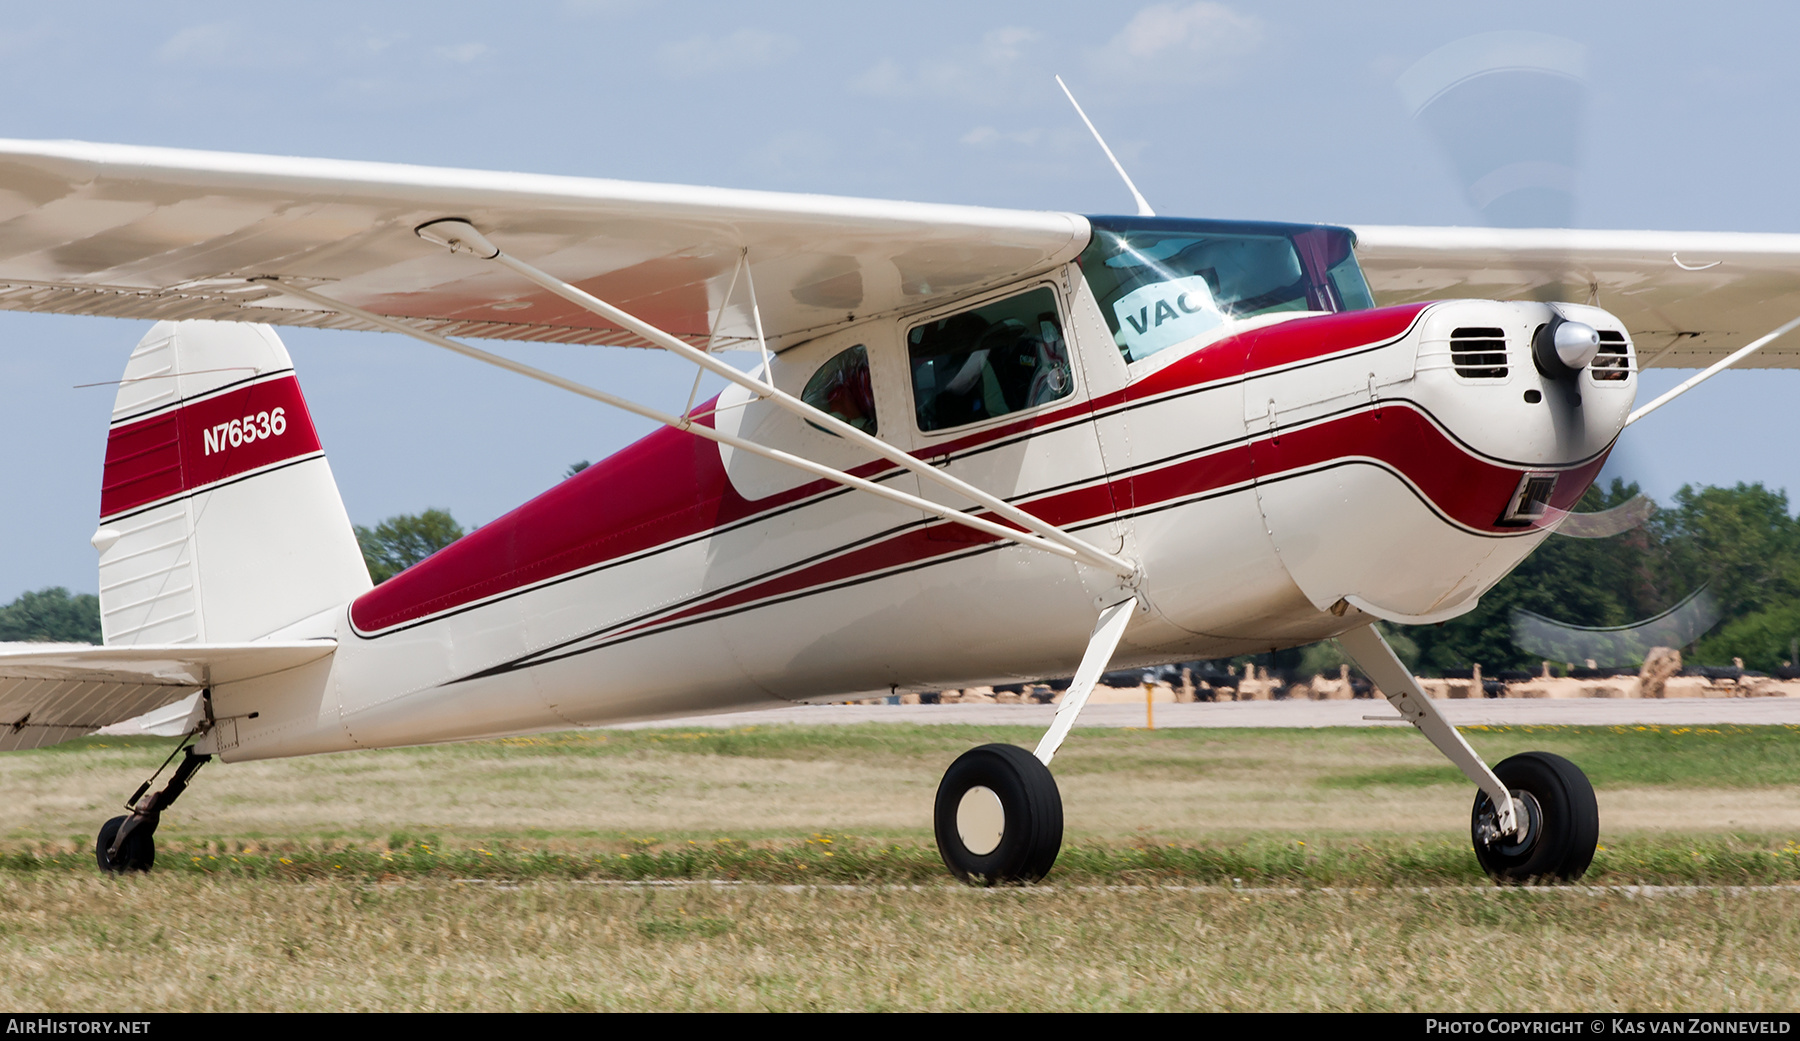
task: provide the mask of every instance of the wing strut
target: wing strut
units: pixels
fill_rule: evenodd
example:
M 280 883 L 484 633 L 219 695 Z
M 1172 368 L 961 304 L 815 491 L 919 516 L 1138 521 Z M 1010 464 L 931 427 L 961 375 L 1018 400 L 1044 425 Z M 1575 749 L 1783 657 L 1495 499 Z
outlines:
M 254 280 L 275 285 L 284 293 L 361 320 L 377 328 L 401 334 L 699 436 L 803 470 L 818 477 L 906 505 L 951 522 L 1129 578 L 1136 573 L 1132 565 L 1002 502 L 1008 520 L 1015 514 L 1060 537 L 1054 539 L 1031 534 L 843 472 L 832 467 L 691 422 L 688 417 L 669 414 L 549 372 L 362 309 L 270 276 Z M 814 415 L 856 433 L 862 433 L 821 411 L 800 403 Z M 993 497 L 971 489 L 984 505 Z M 760 381 L 750 380 L 750 384 L 781 394 Z M 717 362 L 733 375 L 743 376 L 736 370 Z M 903 452 L 899 457 L 918 463 Z M 681 343 L 683 350 L 695 350 Z
M 1636 409 L 1628 416 L 1625 425 L 1627 427 L 1721 371 L 1732 366 L 1800 325 L 1799 316 L 1770 333 L 1754 341 L 1680 384 L 1648 404 Z
M 1135 566 L 966 482 L 952 476 L 774 386 L 766 380 L 742 372 L 706 352 L 578 288 L 500 250 L 465 220 L 448 219 L 427 223 L 416 230 L 421 238 L 456 252 L 499 263 L 537 285 L 590 312 L 748 390 L 782 408 L 856 444 L 902 468 L 964 496 L 1002 518 L 1069 552 L 1059 554 L 1128 579 L 1136 574 Z M 823 476 L 840 472 L 810 464 L 801 468 Z M 780 453 L 786 461 L 799 458 Z M 773 458 L 766 450 L 750 449 Z

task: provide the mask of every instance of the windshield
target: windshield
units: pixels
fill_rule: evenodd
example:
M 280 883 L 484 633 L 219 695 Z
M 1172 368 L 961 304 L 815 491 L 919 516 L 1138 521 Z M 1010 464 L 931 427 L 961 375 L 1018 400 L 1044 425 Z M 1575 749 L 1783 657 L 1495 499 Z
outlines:
M 1352 253 L 1353 237 L 1347 229 L 1326 226 L 1145 218 L 1092 217 L 1093 239 L 1080 256 L 1081 269 L 1126 360 L 1135 361 L 1233 320 L 1282 311 L 1329 312 L 1370 308 L 1374 303 Z

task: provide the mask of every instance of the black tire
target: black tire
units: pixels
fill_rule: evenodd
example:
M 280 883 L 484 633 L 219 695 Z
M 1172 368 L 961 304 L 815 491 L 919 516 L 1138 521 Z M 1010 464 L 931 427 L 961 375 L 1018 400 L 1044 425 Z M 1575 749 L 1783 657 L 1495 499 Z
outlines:
M 935 832 L 940 853 L 948 869 L 964 883 L 987 886 L 1028 883 L 1042 879 L 1054 864 L 1062 842 L 1063 812 L 1059 789 L 1049 769 L 1027 750 L 1012 745 L 990 744 L 966 752 L 949 767 L 937 792 L 934 813 Z M 983 787 L 997 800 L 1001 819 L 997 844 L 979 853 L 972 851 L 958 824 L 964 818 L 964 797 Z M 976 793 L 976 805 L 984 797 Z M 988 843 L 977 840 L 978 849 Z
M 148 872 L 154 864 L 155 854 L 153 839 L 156 822 L 153 818 L 140 823 L 126 838 L 115 859 L 109 852 L 119 830 L 127 818 L 120 816 L 107 821 L 99 831 L 96 842 L 96 862 L 101 871 L 120 875 L 131 872 Z
M 1494 808 L 1486 793 L 1478 793 L 1472 814 L 1475 853 L 1484 870 L 1498 883 L 1514 884 L 1543 881 L 1573 882 L 1581 878 L 1590 865 L 1597 846 L 1599 825 L 1597 803 L 1591 784 L 1581 770 L 1563 757 L 1543 752 L 1527 752 L 1510 757 L 1493 768 L 1496 775 L 1509 790 L 1533 827 L 1521 842 L 1504 835 L 1491 842 L 1483 842 L 1484 821 L 1491 823 Z

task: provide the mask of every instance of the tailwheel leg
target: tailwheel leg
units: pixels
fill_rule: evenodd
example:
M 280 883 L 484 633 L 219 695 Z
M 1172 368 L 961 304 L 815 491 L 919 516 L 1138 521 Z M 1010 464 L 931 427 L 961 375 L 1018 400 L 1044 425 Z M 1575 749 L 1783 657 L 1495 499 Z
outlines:
M 1575 882 L 1587 871 L 1596 850 L 1599 824 L 1596 798 L 1587 777 L 1572 762 L 1546 752 L 1528 752 L 1510 757 L 1491 770 L 1447 721 L 1372 624 L 1340 635 L 1337 639 L 1366 675 L 1375 681 L 1403 718 L 1415 726 L 1480 789 L 1472 813 L 1472 839 L 1477 860 L 1494 881 L 1509 885 L 1533 880 Z
M 146 798 L 145 793 L 156 777 L 144 782 L 127 805 L 132 813 L 110 819 L 101 827 L 96 840 L 96 862 L 101 870 L 114 874 L 149 871 L 154 864 L 155 854 L 153 835 L 160 821 L 160 813 L 175 802 L 186 788 L 193 774 L 211 759 L 210 755 L 196 754 L 190 746 L 177 750 L 185 753 L 167 785 Z
M 940 784 L 934 806 L 934 827 L 940 854 L 949 870 L 960 880 L 980 886 L 1037 882 L 1049 872 L 1060 850 L 1063 828 L 1062 798 L 1048 766 L 1112 657 L 1138 600 L 1134 597 L 1101 613 L 1076 673 L 1049 728 L 1033 753 L 1014 745 L 990 744 L 967 751 L 953 763 Z

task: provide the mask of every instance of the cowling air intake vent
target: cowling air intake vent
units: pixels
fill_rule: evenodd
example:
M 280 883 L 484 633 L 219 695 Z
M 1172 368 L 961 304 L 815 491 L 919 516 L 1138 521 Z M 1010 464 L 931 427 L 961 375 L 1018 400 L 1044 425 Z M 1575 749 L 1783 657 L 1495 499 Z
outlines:
M 1503 329 L 1488 327 L 1466 327 L 1453 330 L 1450 341 L 1452 361 L 1457 375 L 1472 379 L 1503 379 L 1508 375 L 1507 348 Z
M 1623 331 L 1598 330 L 1599 344 L 1598 352 L 1589 367 L 1595 380 L 1602 381 L 1622 381 L 1629 378 L 1630 370 L 1629 348 Z
M 1496 523 L 1500 526 L 1528 526 L 1545 517 L 1549 503 L 1555 490 L 1558 477 L 1557 473 L 1539 472 L 1529 472 L 1523 475 L 1507 508 Z

